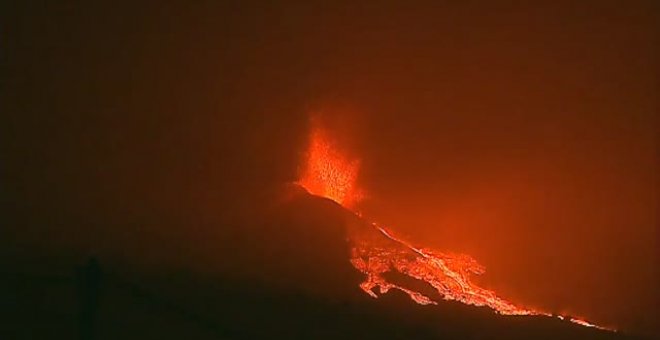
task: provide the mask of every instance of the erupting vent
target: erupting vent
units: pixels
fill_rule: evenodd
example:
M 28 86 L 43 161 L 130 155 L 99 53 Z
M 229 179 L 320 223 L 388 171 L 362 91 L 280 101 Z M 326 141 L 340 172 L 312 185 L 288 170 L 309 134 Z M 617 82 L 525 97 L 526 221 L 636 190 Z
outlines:
M 348 160 L 334 148 L 326 132 L 320 129 L 316 129 L 311 133 L 309 149 L 307 155 L 307 161 L 301 178 L 298 183 L 312 194 L 323 197 L 329 198 L 345 207 L 351 207 L 360 200 L 361 196 L 356 187 L 356 183 L 359 166 L 359 162 Z
M 445 253 L 430 249 L 417 247 L 393 235 L 392 231 L 375 223 L 368 223 L 373 229 L 366 233 L 348 233 L 351 244 L 351 264 L 366 276 L 360 286 L 366 293 L 375 298 L 391 289 L 398 289 L 406 293 L 418 304 L 438 304 L 434 299 L 414 290 L 389 282 L 383 275 L 388 272 L 396 272 L 427 283 L 433 287 L 443 299 L 457 301 L 474 306 L 488 306 L 498 313 L 505 315 L 541 315 L 552 316 L 552 314 L 517 306 L 499 297 L 492 291 L 478 286 L 469 279 L 471 275 L 483 273 L 486 269 L 468 255 Z M 324 130 L 317 128 L 312 131 L 305 163 L 298 183 L 312 194 L 328 198 L 351 210 L 361 197 L 356 183 L 359 167 L 359 161 L 349 159 L 337 150 Z M 581 319 L 557 316 L 561 320 L 565 319 L 583 326 L 603 328 Z

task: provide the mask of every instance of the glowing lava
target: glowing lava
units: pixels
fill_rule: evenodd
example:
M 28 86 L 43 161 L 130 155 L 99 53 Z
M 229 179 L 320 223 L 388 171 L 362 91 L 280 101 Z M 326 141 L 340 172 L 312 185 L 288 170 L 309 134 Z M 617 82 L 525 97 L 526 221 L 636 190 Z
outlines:
M 321 129 L 314 129 L 310 137 L 309 148 L 307 154 L 307 161 L 301 177 L 298 183 L 312 194 L 324 197 L 331 199 L 345 207 L 351 207 L 362 197 L 356 187 L 356 183 L 359 166 L 358 161 L 348 159 L 337 151 L 325 131 Z
M 393 234 L 391 230 L 373 223 L 366 222 L 370 228 L 360 228 L 348 231 L 351 245 L 351 264 L 358 270 L 366 275 L 365 281 L 359 287 L 372 297 L 377 298 L 376 287 L 381 295 L 392 289 L 398 289 L 409 295 L 411 299 L 420 304 L 438 304 L 435 300 L 421 293 L 390 282 L 383 275 L 388 272 L 396 272 L 427 283 L 434 288 L 442 299 L 458 301 L 469 305 L 486 306 L 503 315 L 539 315 L 552 316 L 552 314 L 518 306 L 497 296 L 494 292 L 478 286 L 471 281 L 470 276 L 484 273 L 485 268 L 468 255 L 440 252 L 436 250 L 416 247 Z M 306 161 L 298 184 L 312 194 L 331 199 L 350 210 L 360 217 L 362 215 L 350 209 L 362 198 L 356 184 L 359 167 L 359 161 L 349 159 L 339 152 L 324 130 L 317 128 L 311 132 Z M 559 315 L 559 320 L 566 320 L 583 326 L 603 328 L 583 320 Z

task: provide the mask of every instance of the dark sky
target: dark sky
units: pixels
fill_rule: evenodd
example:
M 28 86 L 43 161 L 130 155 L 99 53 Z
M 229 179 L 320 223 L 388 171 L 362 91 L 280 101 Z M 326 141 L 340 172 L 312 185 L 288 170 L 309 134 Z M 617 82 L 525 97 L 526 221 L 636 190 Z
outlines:
M 362 161 L 361 183 L 369 195 L 362 209 L 420 244 L 471 254 L 488 268 L 484 283 L 517 302 L 578 315 L 629 329 L 651 331 L 658 316 L 658 175 L 657 156 L 658 6 L 652 1 L 547 1 L 533 2 L 447 1 L 353 4 L 252 4 L 209 1 L 186 5 L 94 3 L 80 1 L 26 2 L 1 9 L 1 173 L 4 210 L 2 246 L 18 266 L 66 252 L 114 254 L 166 266 L 172 261 L 214 261 L 214 240 L 232 240 L 241 224 L 268 202 L 271 188 L 295 178 L 311 112 L 321 112 L 342 123 L 338 134 Z

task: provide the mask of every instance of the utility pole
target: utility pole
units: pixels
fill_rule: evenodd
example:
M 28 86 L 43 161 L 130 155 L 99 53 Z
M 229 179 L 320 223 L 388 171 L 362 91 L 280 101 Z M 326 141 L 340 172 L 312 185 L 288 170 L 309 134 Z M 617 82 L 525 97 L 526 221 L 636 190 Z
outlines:
M 94 340 L 95 326 L 102 280 L 103 275 L 99 262 L 95 257 L 91 257 L 85 265 L 78 268 L 77 275 L 79 299 L 80 304 L 79 317 L 79 334 L 81 340 Z

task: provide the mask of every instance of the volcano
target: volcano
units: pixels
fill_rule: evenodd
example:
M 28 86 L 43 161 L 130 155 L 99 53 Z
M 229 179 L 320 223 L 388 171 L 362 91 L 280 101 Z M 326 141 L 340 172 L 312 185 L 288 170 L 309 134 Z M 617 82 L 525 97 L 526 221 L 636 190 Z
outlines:
M 466 257 L 434 253 L 408 244 L 332 199 L 312 194 L 301 186 L 293 184 L 274 190 L 277 204 L 255 210 L 249 226 L 229 242 L 215 242 L 214 254 L 229 265 L 237 265 L 222 273 L 202 274 L 194 272 L 156 274 L 139 271 L 129 274 L 101 261 L 105 272 L 100 307 L 97 333 L 101 339 L 185 338 L 198 339 L 463 339 L 627 339 L 626 334 L 582 326 L 559 318 L 518 313 L 496 313 L 491 303 L 474 303 L 493 296 L 485 291 L 476 290 L 481 296 L 454 295 L 449 300 L 441 288 L 456 289 L 459 282 L 470 283 L 459 278 L 436 281 L 430 257 L 442 259 L 449 270 L 465 275 L 470 274 L 457 269 L 467 265 L 470 270 L 477 271 L 481 268 Z M 17 276 L 3 278 L 0 287 L 5 292 L 12 292 L 12 299 L 3 300 L 11 314 L 4 315 L 3 335 L 8 334 L 7 338 L 50 338 L 55 331 L 62 338 L 73 338 L 75 333 L 66 331 L 70 321 L 71 281 L 65 277 L 58 279 L 32 279 Z M 60 296 L 52 301 L 39 300 L 41 296 Z M 497 297 L 496 302 L 517 309 Z M 417 264 L 429 271 L 419 270 L 412 264 Z M 30 309 L 29 305 L 38 305 L 39 309 Z
M 236 310 L 245 310 L 243 318 L 233 315 L 238 320 L 228 323 L 234 325 L 256 322 L 250 315 L 256 311 L 269 311 L 265 317 L 270 328 L 257 336 L 291 334 L 305 338 L 328 338 L 419 339 L 428 338 L 459 339 L 472 338 L 477 339 L 494 338 L 521 339 L 620 339 L 627 338 L 624 334 L 591 327 L 584 327 L 568 321 L 533 313 L 529 315 L 513 312 L 506 316 L 495 313 L 487 303 L 469 305 L 459 299 L 448 299 L 424 279 L 424 275 L 402 268 L 403 264 L 389 263 L 381 259 L 362 260 L 365 243 L 372 250 L 389 250 L 381 255 L 407 263 L 424 260 L 424 256 L 398 241 L 360 216 L 331 199 L 314 195 L 295 185 L 286 188 L 286 201 L 277 207 L 269 222 L 273 233 L 287 233 L 286 242 L 278 242 L 276 246 L 284 255 L 279 264 L 286 263 L 287 271 L 276 269 L 268 273 L 271 280 L 286 282 L 276 294 L 272 289 L 273 285 L 264 286 L 261 290 L 239 290 L 238 296 L 253 296 L 257 292 L 269 298 L 246 298 L 248 303 L 235 304 Z M 377 274 L 369 274 L 373 267 L 379 268 Z M 265 262 L 271 254 L 262 254 Z
M 128 271 L 126 267 L 101 260 L 104 276 L 100 300 L 97 333 L 99 339 L 182 339 L 494 339 L 629 339 L 626 334 L 592 327 L 568 316 L 553 316 L 514 304 L 472 282 L 471 277 L 485 271 L 472 257 L 420 247 L 407 242 L 391 229 L 375 224 L 357 212 L 356 205 L 363 194 L 355 184 L 359 162 L 346 160 L 325 138 L 323 133 L 317 133 L 309 145 L 316 150 L 308 158 L 321 163 L 303 169 L 304 174 L 297 183 L 267 189 L 266 199 L 249 202 L 253 210 L 248 221 L 233 230 L 224 240 L 211 237 L 186 247 L 208 249 L 214 259 L 213 270 L 193 270 L 190 263 L 185 264 L 186 270 L 177 272 L 172 264 L 161 273 L 150 267 Z M 0 283 L 0 290 L 12 296 L 3 299 L 6 313 L 0 328 L 2 338 L 17 339 L 66 338 L 74 338 L 76 333 L 71 314 L 75 310 L 74 281 L 64 270 L 57 278 L 33 276 L 4 276 Z M 170 254 L 169 260 L 182 254 L 164 249 L 162 243 L 146 240 L 140 245 L 152 251 Z
M 436 250 L 417 247 L 394 235 L 391 230 L 363 218 L 360 213 L 352 209 L 362 197 L 362 192 L 356 185 L 359 167 L 359 161 L 349 159 L 337 149 L 328 132 L 316 126 L 311 133 L 306 159 L 298 185 L 310 195 L 330 200 L 338 205 L 336 214 L 346 216 L 345 232 L 350 254 L 350 264 L 365 276 L 359 286 L 369 296 L 377 298 L 393 290 L 402 292 L 419 305 L 437 305 L 440 300 L 454 301 L 478 307 L 486 307 L 501 315 L 554 317 L 583 326 L 613 331 L 578 318 L 553 314 L 518 306 L 497 296 L 495 292 L 482 288 L 472 282 L 471 275 L 483 274 L 486 269 L 468 255 L 442 252 Z

